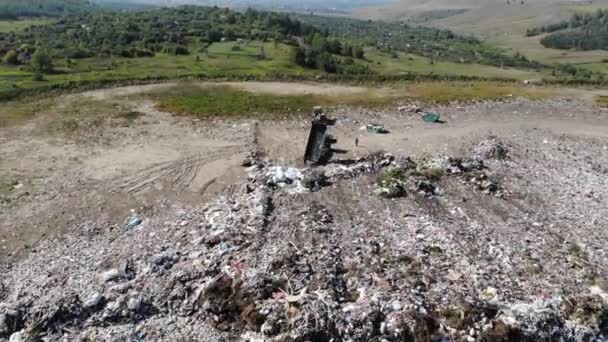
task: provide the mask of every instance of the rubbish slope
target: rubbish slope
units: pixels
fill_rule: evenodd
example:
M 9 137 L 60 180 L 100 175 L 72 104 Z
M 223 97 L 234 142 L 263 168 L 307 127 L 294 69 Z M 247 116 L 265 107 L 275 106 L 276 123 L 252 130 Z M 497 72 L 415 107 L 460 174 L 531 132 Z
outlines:
M 258 158 L 250 163 L 248 182 L 228 189 L 220 198 L 201 208 L 170 208 L 162 215 L 138 213 L 143 220 L 137 226 L 109 225 L 94 220 L 73 227 L 73 233 L 61 239 L 43 241 L 22 261 L 0 270 L 0 340 L 21 338 L 174 341 L 178 340 L 313 341 L 348 340 L 488 340 L 600 340 L 608 334 L 608 277 L 606 215 L 606 142 L 598 139 L 575 139 L 548 134 L 543 140 L 520 136 L 504 141 L 493 139 L 481 142 L 465 155 L 424 157 L 377 154 L 311 169 L 290 170 L 275 178 L 272 163 Z M 400 185 L 399 196 L 382 196 L 384 186 Z

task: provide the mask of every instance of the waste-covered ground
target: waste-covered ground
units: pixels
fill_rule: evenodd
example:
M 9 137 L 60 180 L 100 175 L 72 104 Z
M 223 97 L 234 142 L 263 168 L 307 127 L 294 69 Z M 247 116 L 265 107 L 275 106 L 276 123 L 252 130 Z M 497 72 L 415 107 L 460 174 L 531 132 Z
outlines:
M 451 341 L 602 341 L 608 337 L 608 204 L 608 143 L 605 111 L 576 102 L 537 103 L 528 101 L 442 108 L 447 124 L 469 133 L 457 136 L 441 135 L 432 130 L 449 131 L 440 124 L 420 123 L 416 114 L 361 111 L 348 117 L 342 109 L 330 114 L 339 118 L 336 128 L 339 144 L 356 133 L 361 146 L 345 154 L 336 154 L 328 165 L 307 169 L 282 152 L 294 141 L 264 145 L 270 140 L 284 137 L 278 127 L 294 132 L 304 123 L 285 123 L 259 127 L 262 136 L 247 146 L 238 167 L 243 176 L 206 203 L 156 198 L 115 220 L 93 214 L 66 227 L 64 234 L 46 238 L 0 264 L 0 341 L 78 341 Z M 358 127 L 373 120 L 382 121 L 390 132 L 382 136 L 360 133 Z M 562 112 L 544 113 L 545 123 L 534 113 L 541 108 L 561 108 Z M 499 113 L 526 116 L 522 109 L 533 114 L 511 123 Z M 457 125 L 459 120 L 477 124 L 477 130 Z M 581 126 L 568 126 L 578 118 Z M 482 133 L 493 121 L 495 128 Z M 415 147 L 417 138 L 426 148 Z

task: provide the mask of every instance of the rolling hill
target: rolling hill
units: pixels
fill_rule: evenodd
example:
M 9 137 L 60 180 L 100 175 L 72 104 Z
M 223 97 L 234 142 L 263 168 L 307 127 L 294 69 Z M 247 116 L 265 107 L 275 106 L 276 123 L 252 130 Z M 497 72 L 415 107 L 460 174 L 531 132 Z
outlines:
M 444 0 L 402 0 L 386 6 L 362 8 L 354 11 L 355 15 L 366 18 L 415 22 L 434 27 L 443 28 L 448 28 L 462 34 L 469 34 L 510 49 L 524 54 L 530 58 L 546 62 L 598 62 L 605 58 L 605 53 L 597 51 L 566 51 L 546 48 L 539 43 L 542 36 L 534 37 L 526 37 L 526 30 L 531 28 L 545 25 L 569 19 L 573 13 L 608 7 L 608 0 L 570 1 L 538 0 L 481 0 L 477 1 L 469 0 L 452 1 Z M 442 11 L 450 15 L 428 15 Z M 429 20 L 419 20 L 430 16 Z

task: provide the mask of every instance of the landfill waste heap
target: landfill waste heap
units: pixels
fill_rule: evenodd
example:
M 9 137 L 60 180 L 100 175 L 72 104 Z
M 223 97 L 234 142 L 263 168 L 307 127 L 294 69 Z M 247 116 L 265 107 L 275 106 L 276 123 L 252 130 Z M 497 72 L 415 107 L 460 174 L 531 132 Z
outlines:
M 335 161 L 311 169 L 275 165 L 256 154 L 247 164 L 249 177 L 245 183 L 231 187 L 222 196 L 200 208 L 167 207 L 166 214 L 148 216 L 134 212 L 122 227 L 92 220 L 73 227 L 70 234 L 42 242 L 24 259 L 0 267 L 0 341 L 229 341 L 599 341 L 608 337 L 608 265 L 604 239 L 597 238 L 597 226 L 606 227 L 606 207 L 596 199 L 607 195 L 606 187 L 598 186 L 592 195 L 577 193 L 580 183 L 567 172 L 580 169 L 580 164 L 551 162 L 546 145 L 526 148 L 492 139 L 482 142 L 464 156 L 409 157 L 378 153 L 353 160 Z M 585 168 L 585 184 L 601 184 L 607 175 Z M 544 200 L 542 193 L 552 187 L 575 195 Z M 591 146 L 585 154 L 599 153 Z

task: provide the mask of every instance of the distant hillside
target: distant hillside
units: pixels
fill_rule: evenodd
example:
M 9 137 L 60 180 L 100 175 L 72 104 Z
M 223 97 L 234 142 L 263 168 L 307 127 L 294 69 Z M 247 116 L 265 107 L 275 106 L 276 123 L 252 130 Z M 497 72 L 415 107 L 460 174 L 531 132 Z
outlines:
M 546 47 L 560 49 L 595 50 L 608 50 L 608 10 L 598 10 L 597 12 L 584 14 L 576 13 L 569 21 L 565 21 L 533 29 L 527 32 L 528 36 L 532 36 L 544 33 L 551 33 L 541 39 L 541 43 Z
M 574 13 L 581 12 L 595 11 L 599 8 L 608 8 L 608 0 L 422 0 L 400 0 L 388 5 L 359 9 L 354 12 L 358 17 L 376 19 L 392 20 L 452 30 L 457 33 L 472 35 L 486 41 L 525 55 L 529 58 L 549 63 L 558 62 L 599 62 L 606 56 L 592 51 L 566 51 L 547 48 L 541 44 L 539 37 L 526 37 L 526 31 L 531 28 L 539 27 L 570 19 Z
M 13 19 L 21 17 L 57 17 L 76 14 L 81 14 L 93 8 L 93 6 L 86 0 L 0 0 L 0 19 Z
M 370 21 L 339 17 L 329 17 L 309 15 L 300 15 L 295 16 L 303 22 L 327 31 L 332 35 L 365 42 L 369 45 L 375 46 L 385 51 L 398 50 L 426 57 L 432 60 L 439 60 L 463 63 L 476 63 L 497 66 L 505 66 L 523 68 L 543 68 L 540 64 L 530 60 L 519 54 L 511 55 L 484 43 L 473 37 L 458 35 L 449 30 L 443 30 L 394 22 Z

